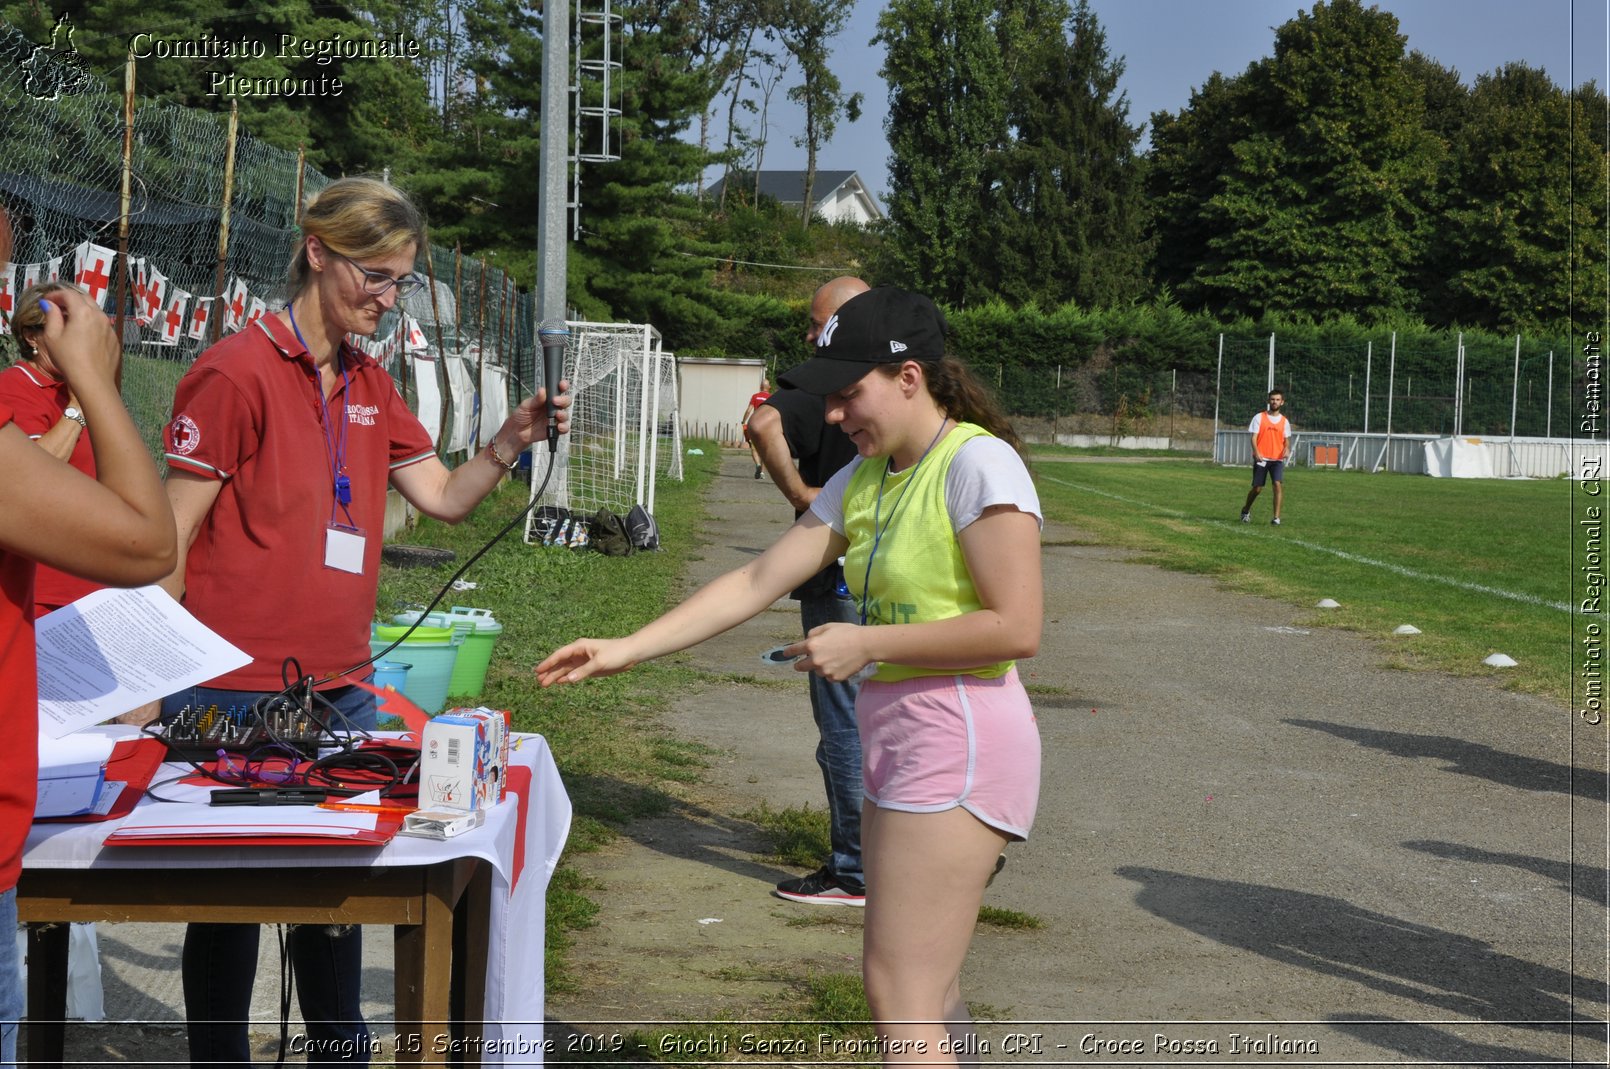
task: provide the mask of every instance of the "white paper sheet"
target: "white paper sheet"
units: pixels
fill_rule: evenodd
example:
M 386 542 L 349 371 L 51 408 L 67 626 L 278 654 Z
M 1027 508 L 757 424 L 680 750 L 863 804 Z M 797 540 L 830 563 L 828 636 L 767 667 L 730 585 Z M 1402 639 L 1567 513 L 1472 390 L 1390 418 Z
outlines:
M 153 585 L 130 590 L 102 589 L 41 618 L 37 623 L 40 732 L 53 739 L 119 715 L 145 703 L 205 681 L 249 663 L 252 658 L 199 623 L 163 590 Z

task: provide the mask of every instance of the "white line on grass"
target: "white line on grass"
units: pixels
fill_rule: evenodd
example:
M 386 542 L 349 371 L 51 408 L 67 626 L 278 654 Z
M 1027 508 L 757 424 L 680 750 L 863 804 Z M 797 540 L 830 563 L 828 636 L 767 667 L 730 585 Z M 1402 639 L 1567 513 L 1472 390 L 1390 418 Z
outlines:
M 1491 595 L 1523 603 L 1549 608 L 1568 613 L 1574 612 L 1571 605 L 1547 600 L 1533 596 L 1420 571 L 1388 562 L 1366 557 L 1346 551 L 1286 536 L 1281 541 L 1350 561 L 1386 570 L 1405 577 L 1442 584 L 1478 593 Z M 1203 523 L 1234 528 L 1235 523 L 1190 514 L 1152 503 L 1127 497 L 1085 485 L 1068 482 L 1040 473 L 1038 478 L 1063 486 L 1149 509 L 1162 514 Z

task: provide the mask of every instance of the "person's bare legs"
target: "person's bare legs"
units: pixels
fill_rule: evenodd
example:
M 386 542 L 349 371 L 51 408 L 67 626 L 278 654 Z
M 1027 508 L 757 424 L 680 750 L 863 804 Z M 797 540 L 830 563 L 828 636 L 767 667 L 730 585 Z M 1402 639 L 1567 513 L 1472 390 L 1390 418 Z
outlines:
M 863 855 L 868 893 L 864 931 L 863 970 L 866 993 L 880 1040 L 885 1043 L 884 1064 L 921 1063 L 957 1064 L 958 1059 L 941 1045 L 966 1052 L 974 1027 L 959 991 L 959 975 L 970 943 L 987 881 L 1008 838 L 961 808 L 925 815 L 885 809 L 868 802 L 863 811 Z
M 1273 519 L 1277 521 L 1281 519 L 1283 499 L 1283 481 L 1273 481 Z

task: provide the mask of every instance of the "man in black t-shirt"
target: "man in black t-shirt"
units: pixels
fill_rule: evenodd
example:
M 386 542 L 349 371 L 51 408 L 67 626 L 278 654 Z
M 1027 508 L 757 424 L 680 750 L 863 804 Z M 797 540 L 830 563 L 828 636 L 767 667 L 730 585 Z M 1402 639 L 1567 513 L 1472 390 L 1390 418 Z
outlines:
M 808 676 L 813 714 L 820 734 L 816 757 L 823 774 L 830 820 L 831 857 L 814 873 L 780 882 L 773 893 L 782 898 L 809 903 L 864 906 L 865 892 L 860 845 L 862 793 L 860 740 L 854 710 L 859 683 L 832 682 L 813 673 Z M 749 435 L 764 468 L 800 516 L 830 477 L 856 456 L 856 447 L 838 426 L 825 423 L 825 399 L 796 390 L 780 388 L 749 418 Z M 800 603 L 803 634 L 828 622 L 858 623 L 859 616 L 844 584 L 841 569 L 835 564 L 818 574 L 790 595 Z M 859 279 L 842 277 L 821 286 L 813 299 L 807 342 L 812 344 L 840 304 L 869 287 Z

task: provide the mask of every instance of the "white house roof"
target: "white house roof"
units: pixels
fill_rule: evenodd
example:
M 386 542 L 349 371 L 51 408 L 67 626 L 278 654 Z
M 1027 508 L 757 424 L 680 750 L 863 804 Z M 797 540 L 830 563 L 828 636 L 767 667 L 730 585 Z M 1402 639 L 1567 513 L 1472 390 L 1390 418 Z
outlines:
M 837 201 L 849 200 L 858 204 L 864 217 L 869 220 L 883 219 L 885 213 L 854 170 L 827 170 L 817 169 L 811 197 L 818 210 Z M 763 170 L 758 173 L 759 193 L 784 205 L 800 205 L 803 201 L 806 172 L 802 170 Z M 738 188 L 749 194 L 756 187 L 756 172 L 734 172 L 732 176 Z M 720 199 L 727 180 L 724 176 L 710 187 L 707 196 Z

